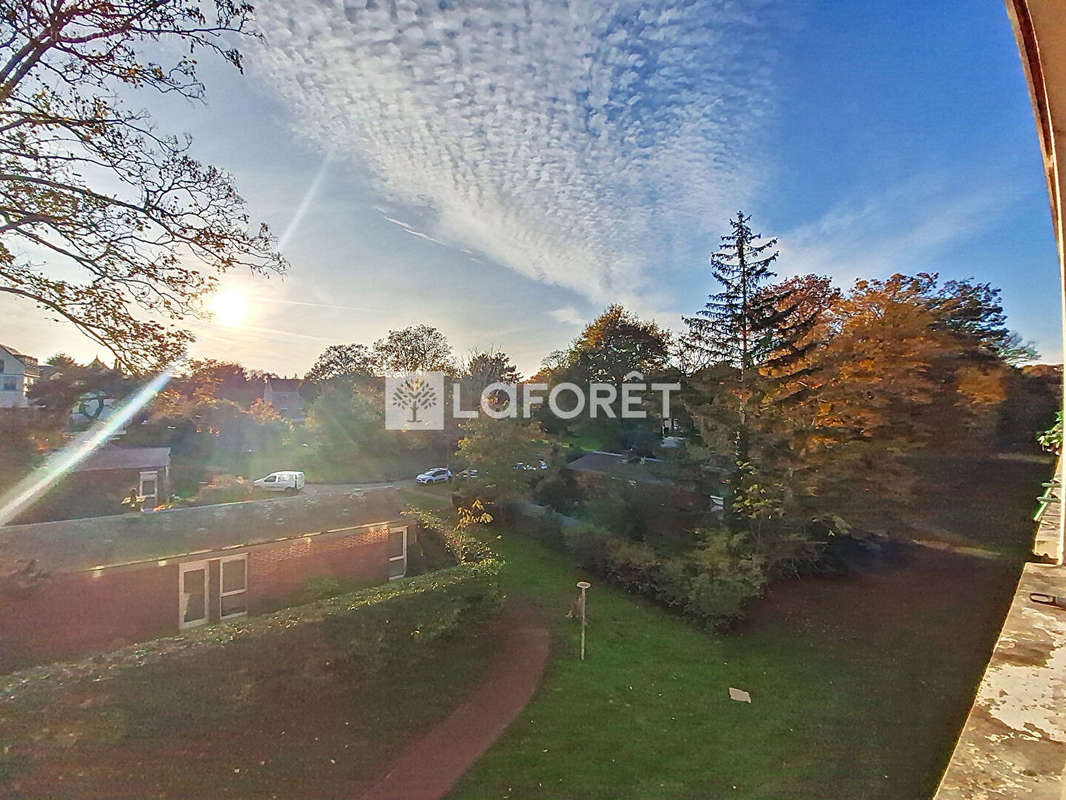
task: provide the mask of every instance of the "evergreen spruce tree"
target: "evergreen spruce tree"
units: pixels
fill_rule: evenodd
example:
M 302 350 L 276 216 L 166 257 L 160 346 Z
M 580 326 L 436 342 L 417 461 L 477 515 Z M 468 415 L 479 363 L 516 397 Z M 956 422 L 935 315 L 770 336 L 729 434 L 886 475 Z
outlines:
M 750 218 L 739 211 L 718 250 L 709 258 L 712 274 L 720 288 L 694 317 L 684 318 L 689 330 L 683 341 L 691 362 L 700 365 L 690 378 L 685 402 L 710 448 L 728 448 L 732 465 L 727 480 L 732 522 L 747 527 L 756 519 L 781 514 L 789 499 L 787 455 L 785 409 L 806 391 L 801 377 L 808 370 L 806 355 L 817 343 L 812 333 L 820 311 L 807 305 L 790 284 L 772 285 L 774 262 L 778 259 L 777 239 L 764 240 L 750 228 Z

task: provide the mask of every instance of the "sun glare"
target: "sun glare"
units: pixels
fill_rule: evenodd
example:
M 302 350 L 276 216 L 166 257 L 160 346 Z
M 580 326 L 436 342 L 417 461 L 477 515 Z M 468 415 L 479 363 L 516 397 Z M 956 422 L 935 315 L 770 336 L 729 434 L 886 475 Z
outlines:
M 224 326 L 231 327 L 239 326 L 246 318 L 248 314 L 248 302 L 246 296 L 241 292 L 233 290 L 225 290 L 214 295 L 210 302 L 210 307 L 216 322 Z

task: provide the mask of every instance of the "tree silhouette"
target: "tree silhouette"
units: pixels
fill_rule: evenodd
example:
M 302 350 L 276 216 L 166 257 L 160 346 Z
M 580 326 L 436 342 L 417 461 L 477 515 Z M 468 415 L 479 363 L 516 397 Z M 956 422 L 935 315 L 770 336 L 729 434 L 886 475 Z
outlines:
M 418 423 L 422 421 L 417 418 L 418 410 L 432 407 L 437 401 L 437 395 L 434 388 L 427 379 L 421 376 L 412 376 L 407 378 L 393 390 L 392 400 L 394 405 L 411 409 L 411 416 L 410 423 Z

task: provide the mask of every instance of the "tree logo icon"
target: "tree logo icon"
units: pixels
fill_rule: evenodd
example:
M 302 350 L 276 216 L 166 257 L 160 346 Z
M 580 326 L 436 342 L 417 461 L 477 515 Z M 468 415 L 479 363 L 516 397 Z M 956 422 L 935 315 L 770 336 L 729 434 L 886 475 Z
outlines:
M 418 410 L 427 409 L 436 404 L 438 398 L 433 386 L 422 376 L 412 376 L 407 378 L 393 391 L 392 400 L 394 404 L 404 407 L 410 410 L 411 417 L 408 421 L 413 424 L 422 422 L 418 418 Z
M 441 400 L 443 396 L 443 373 L 437 372 L 415 373 L 386 378 L 386 428 L 392 430 L 443 430 L 444 409 Z

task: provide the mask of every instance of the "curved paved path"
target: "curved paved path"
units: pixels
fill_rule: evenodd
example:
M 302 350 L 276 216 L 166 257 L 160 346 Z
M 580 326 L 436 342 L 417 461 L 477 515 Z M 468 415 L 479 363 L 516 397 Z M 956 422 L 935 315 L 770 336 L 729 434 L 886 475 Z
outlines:
M 503 629 L 501 646 L 488 670 L 486 679 L 450 715 L 410 746 L 391 764 L 387 773 L 361 796 L 360 800 L 439 800 L 502 733 L 529 701 L 537 688 L 546 665 L 550 639 L 548 630 L 536 609 L 527 603 L 510 598 L 498 623 Z

